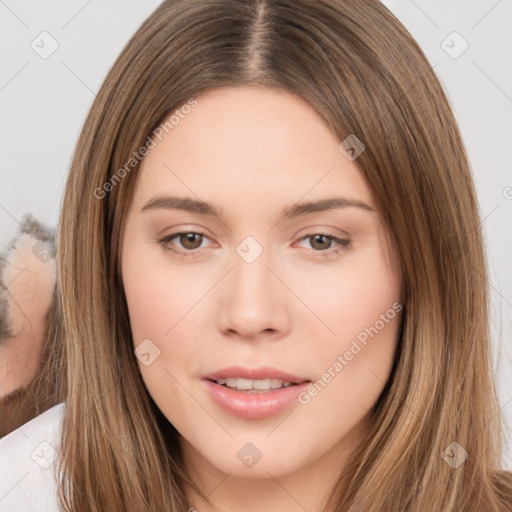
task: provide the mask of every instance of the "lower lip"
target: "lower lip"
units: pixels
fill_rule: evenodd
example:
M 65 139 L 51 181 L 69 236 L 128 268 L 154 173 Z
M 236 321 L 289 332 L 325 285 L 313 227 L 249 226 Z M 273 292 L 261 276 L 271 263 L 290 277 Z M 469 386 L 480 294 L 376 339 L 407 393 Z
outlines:
M 209 380 L 203 379 L 209 393 L 214 401 L 224 410 L 232 415 L 248 419 L 260 419 L 272 416 L 283 410 L 298 399 L 298 395 L 312 383 L 306 382 L 269 392 L 255 393 L 246 393 L 233 390 Z

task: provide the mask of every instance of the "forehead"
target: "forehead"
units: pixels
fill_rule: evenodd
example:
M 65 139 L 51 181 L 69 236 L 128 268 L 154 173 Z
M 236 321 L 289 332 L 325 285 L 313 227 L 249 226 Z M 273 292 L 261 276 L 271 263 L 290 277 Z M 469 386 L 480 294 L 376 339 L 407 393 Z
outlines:
M 224 202 L 247 202 L 264 198 L 266 204 L 295 202 L 305 195 L 311 200 L 339 194 L 349 198 L 371 203 L 371 194 L 356 163 L 347 159 L 338 149 L 340 141 L 314 109 L 302 99 L 288 92 L 261 88 L 231 87 L 207 91 L 196 98 L 197 104 L 179 117 L 179 122 L 172 125 L 142 161 L 135 199 L 138 203 L 157 193 L 194 194 L 205 200 L 219 198 Z

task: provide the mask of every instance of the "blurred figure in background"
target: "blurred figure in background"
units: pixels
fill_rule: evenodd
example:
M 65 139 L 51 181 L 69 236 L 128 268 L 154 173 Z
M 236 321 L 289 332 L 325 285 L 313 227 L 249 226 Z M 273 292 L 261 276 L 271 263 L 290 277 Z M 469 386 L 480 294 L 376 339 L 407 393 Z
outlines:
M 50 382 L 42 383 L 38 377 L 44 365 L 48 363 L 50 352 L 49 333 L 55 317 L 55 295 L 56 277 L 54 232 L 29 215 L 25 215 L 20 225 L 19 232 L 0 256 L 0 438 L 11 432 L 48 408 L 53 387 Z

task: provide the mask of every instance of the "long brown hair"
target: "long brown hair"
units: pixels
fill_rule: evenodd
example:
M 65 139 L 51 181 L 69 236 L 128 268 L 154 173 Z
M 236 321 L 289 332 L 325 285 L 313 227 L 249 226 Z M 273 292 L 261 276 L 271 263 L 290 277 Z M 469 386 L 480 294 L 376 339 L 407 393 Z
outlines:
M 63 365 L 66 369 L 61 386 L 66 405 L 59 465 L 63 476 L 58 496 L 67 511 L 187 511 L 184 485 L 196 487 L 185 472 L 176 430 L 154 404 L 141 379 L 135 359 L 119 260 L 124 222 L 136 182 L 139 164 L 125 166 L 167 115 L 208 89 L 226 86 L 252 86 L 286 90 L 303 98 L 319 113 L 340 141 L 354 133 L 366 146 L 356 161 L 375 197 L 400 256 L 404 311 L 395 363 L 389 381 L 374 410 L 370 432 L 350 458 L 332 495 L 326 499 L 326 509 L 344 511 L 473 512 L 510 510 L 512 484 L 507 472 L 501 471 L 501 423 L 492 376 L 488 319 L 488 287 L 479 215 L 467 157 L 459 131 L 442 86 L 417 43 L 397 19 L 378 0 L 172 0 L 164 1 L 134 34 L 111 69 L 94 102 L 77 143 L 66 186 L 58 235 L 58 299 L 62 320 Z M 452 444 L 468 453 L 467 459 L 455 469 L 443 456 Z

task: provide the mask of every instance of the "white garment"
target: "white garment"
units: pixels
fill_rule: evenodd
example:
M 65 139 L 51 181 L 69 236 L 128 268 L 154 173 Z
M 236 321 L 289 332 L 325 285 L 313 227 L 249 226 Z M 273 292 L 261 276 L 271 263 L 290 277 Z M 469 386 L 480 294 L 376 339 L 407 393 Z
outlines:
M 57 482 L 54 476 L 55 461 L 59 450 L 60 430 L 65 404 L 61 403 L 46 411 L 7 435 L 0 439 L 0 512 L 58 512 L 57 497 Z

